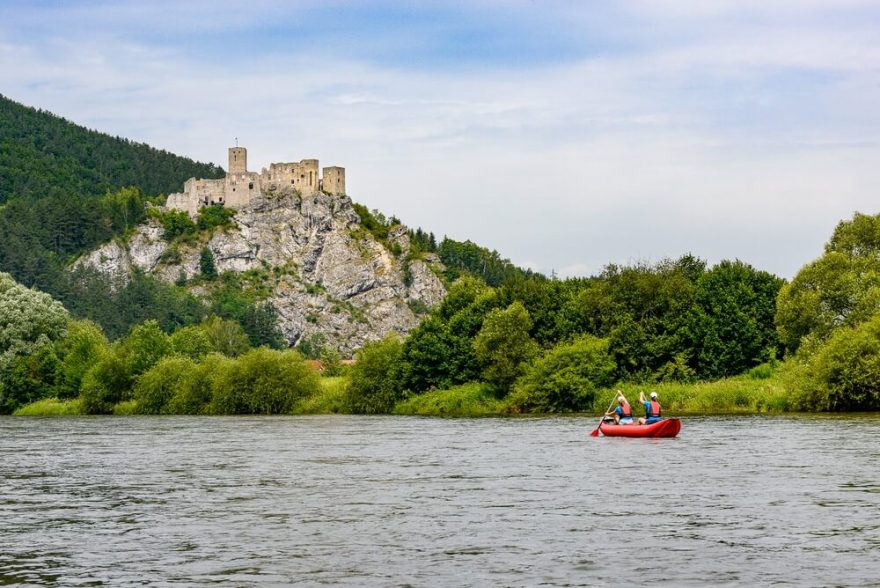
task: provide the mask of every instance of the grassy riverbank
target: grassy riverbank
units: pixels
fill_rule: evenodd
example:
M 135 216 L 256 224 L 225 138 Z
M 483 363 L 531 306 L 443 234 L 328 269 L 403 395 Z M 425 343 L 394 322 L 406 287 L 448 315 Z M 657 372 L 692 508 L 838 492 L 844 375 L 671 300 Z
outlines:
M 783 386 L 780 374 L 777 372 L 765 378 L 761 378 L 745 375 L 715 381 L 689 384 L 673 383 L 642 385 L 623 384 L 613 389 L 603 390 L 596 398 L 593 404 L 593 411 L 597 413 L 606 411 L 614 399 L 616 389 L 620 389 L 632 404 L 635 413 L 639 415 L 638 399 L 639 391 L 657 391 L 665 415 L 710 414 L 745 414 L 780 413 L 790 410 L 789 394 Z
M 635 413 L 640 415 L 640 408 L 637 404 L 639 391 L 657 391 L 665 414 L 672 415 L 781 413 L 790 410 L 789 396 L 783 384 L 780 370 L 757 369 L 748 374 L 711 382 L 650 384 L 621 384 L 612 388 L 600 390 L 593 401 L 590 412 L 597 414 L 606 410 L 613 400 L 617 389 L 621 389 L 633 405 Z M 510 416 L 516 413 L 506 399 L 497 399 L 487 384 L 472 383 L 444 390 L 436 390 L 410 397 L 394 406 L 392 413 L 398 415 L 456 417 Z M 343 414 L 348 412 L 346 394 L 347 379 L 343 377 L 321 377 L 318 392 L 299 401 L 291 410 L 291 414 L 303 415 L 316 414 Z M 84 414 L 81 399 L 63 400 L 48 398 L 26 405 L 15 412 L 15 416 L 70 416 Z M 136 401 L 128 400 L 114 405 L 113 414 L 118 415 L 136 414 Z

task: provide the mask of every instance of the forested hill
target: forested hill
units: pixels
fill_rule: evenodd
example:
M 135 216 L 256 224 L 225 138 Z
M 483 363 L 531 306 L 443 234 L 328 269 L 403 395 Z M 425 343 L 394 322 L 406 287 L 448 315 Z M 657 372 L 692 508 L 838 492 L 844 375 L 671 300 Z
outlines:
M 179 190 L 185 180 L 191 177 L 211 178 L 222 177 L 224 171 L 216 165 L 201 163 L 140 143 L 90 130 L 47 112 L 22 105 L 0 95 L 0 205 L 14 198 L 35 199 L 60 193 L 97 196 L 127 186 L 137 187 L 148 195 L 165 194 Z

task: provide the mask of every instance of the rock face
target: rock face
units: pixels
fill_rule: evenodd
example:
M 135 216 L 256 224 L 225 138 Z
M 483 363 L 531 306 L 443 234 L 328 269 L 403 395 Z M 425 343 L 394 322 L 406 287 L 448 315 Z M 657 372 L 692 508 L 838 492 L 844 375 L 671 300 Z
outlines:
M 405 227 L 393 229 L 388 241 L 402 252 L 396 256 L 364 229 L 348 197 L 318 193 L 303 197 L 292 192 L 257 198 L 234 215 L 234 227 L 201 236 L 199 242 L 170 244 L 162 239 L 163 229 L 155 220 L 140 226 L 127 243 L 111 242 L 81 258 L 74 264 L 91 266 L 103 273 L 125 279 L 135 267 L 168 282 L 194 279 L 200 274 L 200 252 L 204 246 L 212 251 L 218 272 L 264 272 L 271 285 L 269 299 L 279 313 L 279 325 L 290 346 L 317 335 L 347 356 L 368 341 L 382 338 L 391 331 L 406 333 L 418 324 L 419 318 L 411 308 L 430 308 L 443 299 L 445 289 L 433 270 L 442 268 L 435 256 L 408 260 L 409 241 Z

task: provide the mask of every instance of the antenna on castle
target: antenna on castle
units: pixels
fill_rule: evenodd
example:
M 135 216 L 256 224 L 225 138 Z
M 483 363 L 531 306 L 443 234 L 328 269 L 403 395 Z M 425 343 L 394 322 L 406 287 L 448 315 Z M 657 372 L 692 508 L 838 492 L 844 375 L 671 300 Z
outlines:
M 238 147 L 238 137 L 235 137 L 235 146 Z

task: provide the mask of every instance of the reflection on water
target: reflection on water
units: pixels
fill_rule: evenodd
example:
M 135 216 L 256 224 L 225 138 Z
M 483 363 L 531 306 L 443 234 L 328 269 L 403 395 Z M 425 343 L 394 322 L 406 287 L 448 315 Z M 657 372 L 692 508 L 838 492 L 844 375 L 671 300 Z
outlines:
M 583 418 L 446 420 L 391 417 L 191 418 L 97 418 L 51 419 L 0 418 L 0 584 L 122 585 L 131 584 L 226 585 L 343 583 L 353 585 L 432 585 L 713 584 L 878 585 L 880 544 L 880 416 L 849 418 L 759 418 L 687 419 L 677 440 L 589 438 L 595 420 Z

